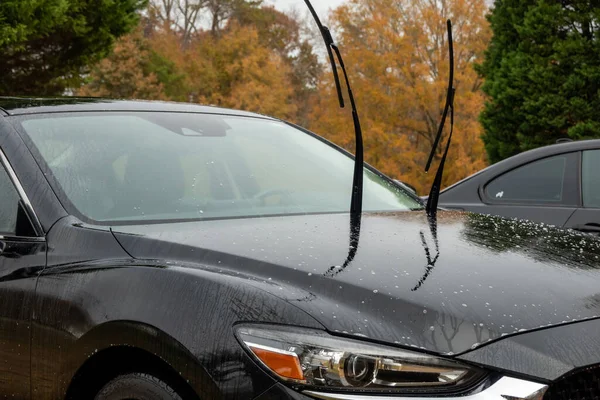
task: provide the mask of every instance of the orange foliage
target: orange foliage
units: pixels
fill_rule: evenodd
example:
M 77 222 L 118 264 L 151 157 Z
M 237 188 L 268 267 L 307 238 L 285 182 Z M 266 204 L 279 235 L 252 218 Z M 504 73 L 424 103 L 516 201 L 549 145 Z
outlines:
M 436 134 L 445 99 L 448 74 L 448 51 L 445 20 L 451 18 L 454 24 L 456 63 L 456 120 L 454 142 L 450 152 L 443 185 L 453 183 L 486 166 L 487 162 L 480 135 L 483 131 L 477 119 L 485 101 L 479 87 L 483 84 L 472 66 L 481 59 L 490 37 L 490 31 L 485 16 L 487 9 L 484 0 L 350 0 L 331 14 L 332 27 L 344 55 L 357 99 L 364 129 L 366 160 L 393 178 L 400 179 L 415 186 L 421 194 L 426 194 L 434 174 L 425 175 L 423 169 Z M 89 82 L 78 94 L 123 98 L 165 99 L 203 103 L 258 112 L 301 123 L 347 149 L 353 150 L 354 135 L 349 110 L 339 110 L 330 73 L 320 79 L 320 67 L 310 45 L 300 36 L 299 22 L 270 8 L 250 8 L 228 23 L 217 33 L 200 29 L 191 34 L 150 18 L 140 31 L 120 39 L 110 56 L 97 65 L 90 75 Z M 435 157 L 438 163 L 444 146 L 440 145 Z
M 78 90 L 77 95 L 84 96 L 105 97 L 131 99 L 164 99 L 163 86 L 154 73 L 148 72 L 146 67 L 149 57 L 149 51 L 144 45 L 144 39 L 140 30 L 119 39 L 116 43 L 111 55 L 97 64 L 90 74 L 89 83 Z
M 80 89 L 78 94 L 83 95 L 119 98 L 164 99 L 194 102 L 257 112 L 285 119 L 292 119 L 296 112 L 294 88 L 291 81 L 291 68 L 280 55 L 264 45 L 256 28 L 231 23 L 226 31 L 217 36 L 204 32 L 195 36 L 185 47 L 181 45 L 181 34 L 167 28 L 156 30 L 146 39 L 139 32 L 122 38 L 117 44 L 112 54 L 95 67 L 88 84 Z M 170 68 L 170 74 L 176 77 L 171 84 L 162 85 L 152 71 L 165 66 L 156 64 L 157 59 Z
M 225 107 L 247 110 L 270 115 L 286 119 L 292 118 L 296 110 L 293 100 L 294 92 L 290 79 L 290 67 L 283 62 L 282 58 L 263 45 L 259 39 L 258 31 L 254 27 L 240 26 L 234 24 L 221 36 L 217 39 L 204 39 L 192 48 L 191 63 L 191 70 L 185 69 L 189 76 L 194 78 L 190 80 L 191 87 L 202 86 L 206 78 L 213 79 L 217 84 L 216 90 L 204 92 L 204 102 Z M 198 62 L 205 65 L 197 69 Z
M 445 99 L 448 76 L 448 56 L 445 19 L 452 18 L 454 25 L 456 70 L 455 133 L 446 169 L 444 185 L 455 182 L 486 166 L 487 162 L 481 136 L 482 129 L 477 119 L 485 101 L 479 89 L 482 82 L 473 68 L 475 62 L 480 60 L 490 37 L 490 31 L 485 17 L 486 9 L 484 0 L 425 1 L 421 0 L 350 0 L 348 4 L 337 8 L 332 15 L 336 37 L 346 60 L 365 131 L 365 156 L 367 161 L 390 176 L 414 185 L 421 194 L 426 194 L 434 177 L 425 175 L 423 170 L 437 131 Z M 326 78 L 320 84 L 320 97 L 314 99 L 310 128 L 348 149 L 353 150 L 353 131 L 349 110 L 336 111 L 336 98 L 331 78 Z M 435 155 L 438 162 L 441 157 L 443 145 Z

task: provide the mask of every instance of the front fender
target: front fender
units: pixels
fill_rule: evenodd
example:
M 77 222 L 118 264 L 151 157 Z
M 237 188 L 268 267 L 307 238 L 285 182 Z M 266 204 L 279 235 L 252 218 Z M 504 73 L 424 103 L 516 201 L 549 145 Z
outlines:
M 192 384 L 199 394 L 209 390 L 211 399 L 248 398 L 251 394 L 263 392 L 273 385 L 275 381 L 260 370 L 241 348 L 234 336 L 233 327 L 238 322 L 280 323 L 322 329 L 321 325 L 306 313 L 264 290 L 259 286 L 270 284 L 210 268 L 168 265 L 164 263 L 130 260 L 81 263 L 47 268 L 38 280 L 32 336 L 32 386 L 37 399 L 63 399 L 71 379 L 81 365 L 98 350 L 114 346 L 137 346 L 163 359 Z
M 108 350 L 119 349 L 124 347 L 138 349 L 160 359 L 167 364 L 186 381 L 201 399 L 208 398 L 219 392 L 218 388 L 207 372 L 193 355 L 176 339 L 155 327 L 134 321 L 110 321 L 93 328 L 74 343 L 67 355 L 59 378 L 60 382 L 69 383 L 89 360 L 100 355 Z

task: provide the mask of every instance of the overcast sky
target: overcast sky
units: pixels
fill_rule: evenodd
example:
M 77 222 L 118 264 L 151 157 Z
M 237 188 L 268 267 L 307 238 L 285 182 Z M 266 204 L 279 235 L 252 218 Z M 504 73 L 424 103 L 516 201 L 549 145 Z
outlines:
M 307 9 L 303 0 L 265 0 L 265 3 L 273 4 L 279 9 L 283 11 L 287 11 L 288 9 L 293 8 L 303 11 Z M 329 10 L 335 8 L 344 2 L 344 0 L 311 0 L 313 5 L 319 14 L 324 18 Z M 485 0 L 489 7 L 493 4 L 493 0 Z
M 284 11 L 290 8 L 295 8 L 299 10 L 307 9 L 305 5 L 304 0 L 266 0 L 265 2 L 275 5 L 279 9 Z M 344 0 L 312 0 L 312 3 L 318 13 L 324 17 L 327 13 L 329 9 L 335 8 L 344 2 Z

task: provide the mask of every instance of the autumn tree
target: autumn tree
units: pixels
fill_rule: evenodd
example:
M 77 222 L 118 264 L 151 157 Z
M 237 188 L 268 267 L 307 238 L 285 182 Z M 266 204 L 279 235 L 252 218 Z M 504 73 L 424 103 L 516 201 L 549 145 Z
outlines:
M 78 90 L 77 95 L 123 99 L 165 99 L 163 84 L 159 80 L 157 75 L 153 70 L 154 66 L 152 56 L 147 44 L 139 30 L 134 33 L 126 36 L 117 42 L 111 55 L 95 66 L 88 78 L 88 83 Z
M 255 28 L 233 24 L 217 38 L 208 33 L 195 39 L 186 51 L 182 52 L 172 45 L 177 36 L 155 38 L 155 48 L 163 57 L 175 61 L 178 68 L 185 76 L 185 86 L 190 101 L 258 112 L 285 118 L 292 118 L 296 110 L 293 100 L 294 90 L 290 80 L 290 69 L 283 59 L 261 43 L 258 32 Z
M 496 2 L 490 17 L 493 36 L 480 70 L 487 80 L 482 89 L 489 95 L 489 100 L 481 116 L 485 131 L 484 139 L 490 159 L 495 162 L 529 149 L 554 143 L 559 138 L 583 139 L 600 137 L 600 94 L 600 3 L 581 0 L 504 0 Z
M 0 6 L 0 94 L 43 95 L 51 95 L 62 94 L 66 87 L 77 86 L 88 67 L 106 56 L 115 40 L 135 27 L 138 20 L 138 12 L 145 4 L 145 0 L 27 0 L 1 0 Z
M 150 0 L 148 8 L 149 20 L 157 22 L 163 28 L 178 32 L 182 47 L 187 47 L 193 35 L 200 33 L 205 30 L 208 21 L 208 28 L 213 36 L 218 36 L 225 25 L 231 18 L 244 17 L 257 11 L 263 0 Z
M 181 44 L 183 46 L 187 45 L 192 35 L 201 30 L 202 17 L 208 3 L 208 0 L 150 0 L 148 7 L 148 12 L 149 16 L 148 21 L 152 21 L 156 23 L 162 28 L 169 30 L 176 30 L 180 32 Z
M 210 30 L 213 35 L 216 35 L 225 22 L 232 18 L 237 19 L 246 14 L 250 14 L 257 10 L 262 3 L 262 0 L 207 0 L 211 23 Z
M 293 88 L 293 101 L 298 111 L 293 121 L 303 125 L 309 125 L 310 99 L 317 94 L 316 89 L 318 81 L 321 76 L 323 69 L 308 37 L 302 34 L 303 27 L 297 15 L 289 15 L 277 10 L 271 6 L 264 6 L 257 9 L 248 9 L 247 12 L 236 15 L 236 22 L 244 26 L 254 27 L 258 32 L 261 43 L 276 53 L 289 68 L 289 82 Z
M 425 193 L 434 177 L 423 174 L 426 159 L 434 141 L 444 104 L 448 74 L 448 45 L 446 35 L 446 19 L 452 19 L 454 26 L 456 69 L 456 118 L 455 141 L 449 157 L 444 183 L 449 184 L 474 172 L 487 165 L 478 117 L 484 102 L 480 89 L 482 82 L 473 68 L 475 62 L 481 59 L 489 38 L 489 31 L 485 16 L 487 8 L 483 0 L 430 1 L 412 0 L 351 0 L 333 12 L 334 32 L 346 59 L 364 126 L 366 160 L 391 176 L 415 185 L 420 193 Z M 322 96 L 316 100 L 311 128 L 353 151 L 353 132 L 347 111 L 336 111 L 336 98 L 330 78 L 320 83 Z M 435 157 L 439 161 L 442 149 L 441 145 Z

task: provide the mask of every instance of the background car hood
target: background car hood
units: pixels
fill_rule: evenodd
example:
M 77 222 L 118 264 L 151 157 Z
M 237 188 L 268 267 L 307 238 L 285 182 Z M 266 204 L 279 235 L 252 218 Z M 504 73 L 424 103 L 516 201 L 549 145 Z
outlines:
M 366 214 L 359 220 L 346 214 L 272 217 L 135 226 L 114 226 L 115 235 L 125 249 L 136 258 L 165 259 L 184 264 L 220 269 L 247 276 L 267 290 L 308 312 L 329 330 L 340 334 L 357 335 L 380 341 L 425 349 L 432 352 L 451 355 L 464 352 L 501 337 L 554 325 L 595 318 L 600 314 L 600 239 L 532 223 L 512 221 L 490 216 L 451 212 L 441 212 L 436 223 L 430 223 L 423 212 Z

